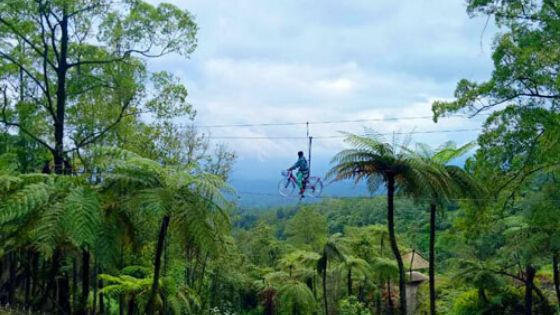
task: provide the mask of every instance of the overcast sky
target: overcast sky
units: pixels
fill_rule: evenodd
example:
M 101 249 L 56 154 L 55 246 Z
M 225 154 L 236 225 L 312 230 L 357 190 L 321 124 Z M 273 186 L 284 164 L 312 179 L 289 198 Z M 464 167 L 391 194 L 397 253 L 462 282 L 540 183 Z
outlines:
M 199 26 L 198 47 L 189 60 L 174 55 L 149 62 L 152 68 L 170 71 L 180 76 L 189 89 L 191 102 L 198 112 L 196 123 L 200 125 L 369 119 L 399 117 L 430 116 L 432 100 L 452 98 L 456 82 L 461 79 L 483 80 L 489 76 L 492 69 L 490 55 L 495 29 L 491 26 L 484 31 L 485 18 L 468 18 L 463 0 L 351 0 L 325 1 L 287 0 L 278 1 L 250 0 L 174 0 L 173 3 L 192 12 Z M 240 155 L 234 177 L 256 179 L 278 177 L 278 171 L 294 163 L 297 150 L 307 150 L 305 140 L 266 140 L 226 140 L 229 147 Z M 337 135 L 339 131 L 363 132 L 365 126 L 381 133 L 479 128 L 482 121 L 453 118 L 434 123 L 429 119 L 386 121 L 324 125 L 311 125 L 311 134 L 316 137 Z M 305 136 L 305 126 L 284 126 L 280 127 L 216 128 L 209 130 L 212 136 Z M 318 139 L 314 141 L 313 154 L 315 170 L 320 173 L 327 169 L 329 159 L 345 145 L 340 139 Z M 412 140 L 436 145 L 451 139 L 461 144 L 476 139 L 477 131 L 456 133 L 416 134 Z

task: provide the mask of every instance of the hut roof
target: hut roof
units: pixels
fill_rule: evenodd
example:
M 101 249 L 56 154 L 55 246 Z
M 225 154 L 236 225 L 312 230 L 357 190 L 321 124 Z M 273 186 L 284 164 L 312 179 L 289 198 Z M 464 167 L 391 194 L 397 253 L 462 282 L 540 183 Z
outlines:
M 408 266 L 406 267 L 412 270 L 418 270 L 427 269 L 429 268 L 429 264 L 418 252 L 414 251 L 411 252 L 402 256 L 403 262 Z
M 409 278 L 409 283 L 416 283 L 423 282 L 428 280 L 428 277 L 420 272 L 413 271 L 409 273 L 408 272 Z

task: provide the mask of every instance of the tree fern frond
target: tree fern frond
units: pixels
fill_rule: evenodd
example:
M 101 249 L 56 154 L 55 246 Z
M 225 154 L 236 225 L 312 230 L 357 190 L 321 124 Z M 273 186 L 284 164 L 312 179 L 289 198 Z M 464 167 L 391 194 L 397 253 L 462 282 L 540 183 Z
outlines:
M 75 187 L 68 193 L 63 202 L 65 207 L 65 216 L 62 221 L 67 235 L 78 247 L 89 246 L 93 246 L 101 225 L 101 209 L 99 200 L 95 191 L 84 187 Z
M 11 173 L 15 172 L 18 168 L 19 164 L 17 155 L 13 153 L 2 153 L 4 154 L 0 154 L 0 172 L 7 173 Z
M 0 196 L 5 193 L 9 192 L 18 188 L 23 184 L 23 180 L 20 177 L 12 175 L 4 174 L 0 174 Z
M 0 207 L 0 225 L 8 223 L 14 220 L 20 219 L 31 214 L 36 210 L 45 206 L 49 203 L 51 191 L 52 191 L 48 185 L 44 183 L 37 183 L 35 184 L 31 184 L 26 186 L 14 193 L 4 200 L 3 204 Z
M 118 253 L 120 247 L 119 236 L 120 232 L 116 223 L 112 221 L 106 221 L 100 224 L 95 240 L 95 247 L 94 245 L 95 256 L 97 260 L 102 267 L 107 266 L 114 266 L 117 261 Z
M 293 281 L 289 281 L 280 287 L 279 292 L 279 296 L 280 304 L 281 308 L 289 313 L 296 309 L 302 313 L 306 313 L 310 311 L 315 309 L 316 301 L 313 294 L 306 284 L 301 282 L 291 280 Z
M 35 226 L 34 230 L 31 231 L 30 236 L 35 247 L 40 252 L 48 256 L 50 256 L 55 248 L 59 239 L 60 239 L 62 232 L 62 226 L 61 221 L 63 220 L 66 208 L 60 203 L 56 203 L 51 205 L 42 212 Z
M 399 271 L 396 262 L 390 259 L 379 257 L 373 262 L 372 266 L 372 270 L 376 276 L 377 279 L 382 283 L 383 283 L 389 280 L 394 279 L 398 277 L 398 273 Z
M 40 173 L 31 173 L 27 174 L 21 174 L 17 176 L 23 181 L 23 183 L 26 185 L 46 182 L 53 177 L 49 175 Z

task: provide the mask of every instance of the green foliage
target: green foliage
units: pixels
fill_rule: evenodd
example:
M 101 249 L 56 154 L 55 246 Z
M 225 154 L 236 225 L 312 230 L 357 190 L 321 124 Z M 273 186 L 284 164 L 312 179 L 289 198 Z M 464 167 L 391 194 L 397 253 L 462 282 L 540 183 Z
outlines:
M 376 279 L 380 283 L 384 283 L 388 281 L 393 280 L 397 278 L 399 273 L 398 267 L 395 262 L 389 259 L 385 258 L 377 258 L 372 265 L 372 270 Z
M 304 249 L 319 250 L 325 242 L 327 238 L 327 221 L 325 217 L 312 208 L 306 207 L 302 207 L 291 220 L 287 222 L 285 234 L 288 236 L 288 240 L 295 246 Z
M 297 281 L 289 281 L 280 287 L 279 292 L 280 314 L 311 314 L 315 309 L 315 299 L 313 294 L 305 284 Z
M 47 313 L 64 306 L 63 314 L 79 309 L 84 296 L 87 300 L 88 313 L 235 314 L 320 314 L 325 309 L 342 314 L 379 314 L 390 311 L 405 280 L 400 251 L 428 252 L 428 231 L 436 232 L 437 304 L 440 314 L 518 314 L 526 311 L 523 298 L 528 281 L 524 270 L 536 269 L 532 308 L 534 314 L 552 314 L 549 304 L 556 304 L 552 259 L 560 253 L 560 187 L 557 183 L 560 130 L 558 68 L 560 4 L 555 1 L 467 1 L 469 14 L 491 14 L 502 28 L 493 48 L 494 73 L 484 82 L 459 81 L 453 101 L 433 103 L 434 119 L 460 111 L 474 114 L 490 108 L 496 109 L 485 122 L 475 154 L 469 158 L 465 169 L 451 164 L 474 147 L 473 142 L 459 147 L 448 141 L 434 151 L 425 145 L 409 146 L 409 139 L 389 142 L 377 136 L 346 135 L 350 148 L 334 156 L 330 179 L 364 181 L 372 194 L 371 198 L 329 199 L 283 209 L 234 209 L 225 195 L 232 192 L 226 183 L 236 155 L 220 145 L 215 147 L 194 126 L 177 129 L 176 117 L 194 119 L 195 111 L 188 101 L 188 91 L 177 77 L 167 72 L 150 73 L 146 59 L 172 53 L 188 57 L 196 46 L 197 27 L 191 14 L 167 3 L 154 5 L 141 1 L 39 1 L 15 0 L 0 2 L 0 78 L 2 107 L 0 141 L 0 282 L 0 297 Z M 428 303 L 427 284 L 422 284 L 418 296 L 419 312 L 426 312 Z M 58 175 L 34 173 L 52 173 L 51 155 L 69 165 Z M 435 203 L 439 214 L 435 225 L 430 225 L 427 204 Z M 68 41 L 63 40 L 61 17 L 67 17 Z M 386 198 L 377 194 L 387 192 L 394 180 L 396 194 Z M 64 44 L 66 58 L 59 55 Z
M 559 31 L 557 26 L 560 19 L 557 1 L 543 1 L 539 2 L 515 1 L 499 2 L 482 0 L 470 0 L 468 7 L 469 13 L 494 16 L 498 24 L 505 29 L 497 38 L 493 54 L 494 70 L 490 79 L 484 82 L 479 83 L 462 80 L 458 83 L 455 93 L 456 100 L 448 102 L 437 101 L 433 104 L 434 118 L 458 111 L 465 110 L 475 113 L 479 111 L 511 103 L 525 107 L 548 107 L 557 102 L 559 95 L 559 85 L 555 68 L 560 61 L 556 52 L 559 46 L 558 35 Z
M 470 290 L 463 293 L 455 300 L 451 314 L 458 315 L 485 314 L 510 314 L 523 313 L 522 297 L 522 293 L 517 290 L 507 287 L 491 298 L 487 303 L 480 300 L 480 296 L 477 290 Z M 541 313 L 537 308 L 535 312 L 537 314 L 548 314 L 546 313 Z
M 360 302 L 354 297 L 350 297 L 346 299 L 342 299 L 339 303 L 337 311 L 337 314 L 346 315 L 371 315 L 372 313 Z

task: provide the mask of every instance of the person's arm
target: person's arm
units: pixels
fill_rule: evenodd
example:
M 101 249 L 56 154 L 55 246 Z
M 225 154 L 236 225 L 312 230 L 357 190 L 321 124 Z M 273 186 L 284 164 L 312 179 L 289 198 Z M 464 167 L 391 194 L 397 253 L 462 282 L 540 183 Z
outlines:
M 300 165 L 300 160 L 298 160 L 293 166 L 288 169 L 288 171 L 291 171 L 299 167 Z

